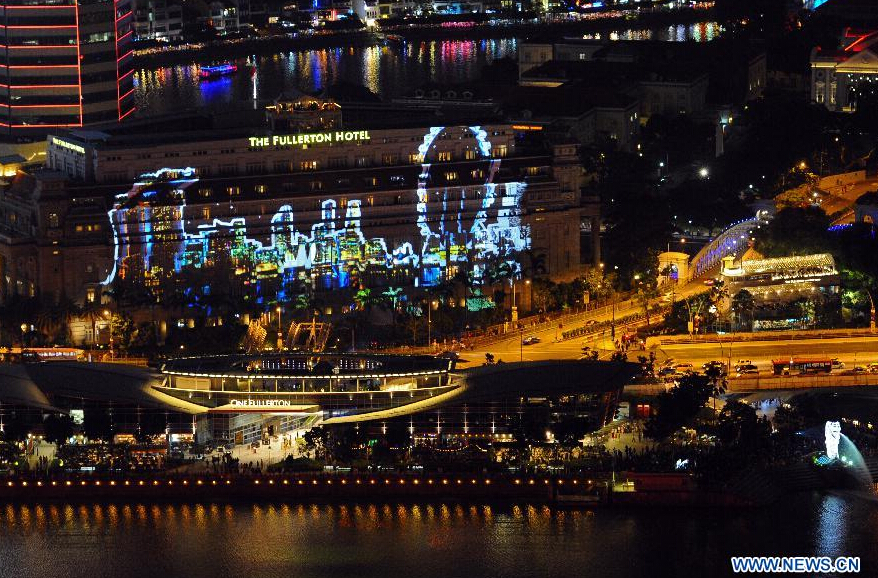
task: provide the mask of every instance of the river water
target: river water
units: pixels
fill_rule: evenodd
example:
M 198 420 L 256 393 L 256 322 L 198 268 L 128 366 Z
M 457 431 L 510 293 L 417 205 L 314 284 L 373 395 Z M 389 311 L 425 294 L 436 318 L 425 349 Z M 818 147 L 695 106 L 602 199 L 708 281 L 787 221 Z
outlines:
M 220 108 L 247 103 L 271 101 L 282 93 L 296 90 L 318 92 L 327 86 L 340 81 L 361 84 L 385 98 L 410 93 L 412 89 L 430 82 L 445 84 L 465 82 L 479 76 L 482 68 L 498 59 L 516 57 L 518 40 L 514 38 L 501 39 L 420 41 L 388 46 L 333 48 L 292 52 L 254 58 L 256 73 L 251 75 L 248 69 L 242 69 L 236 74 L 224 78 L 204 81 L 199 78 L 197 65 L 192 64 L 137 71 L 135 75 L 136 101 L 139 115 L 162 114 L 188 108 Z M 592 34 L 588 37 L 635 40 L 707 41 L 719 35 L 721 30 L 717 23 L 703 22 L 689 25 L 670 26 L 658 29 L 631 29 Z
M 122 503 L 107 505 L 54 504 L 0 506 L 0 577 L 123 577 L 130 578 L 315 577 L 395 578 L 560 577 L 641 578 L 714 577 L 731 575 L 729 555 L 853 555 L 862 557 L 862 576 L 878 576 L 878 503 L 844 494 L 799 494 L 770 507 L 747 510 L 599 509 L 594 511 L 554 510 L 541 506 L 431 504 L 321 505 L 220 504 L 182 505 Z

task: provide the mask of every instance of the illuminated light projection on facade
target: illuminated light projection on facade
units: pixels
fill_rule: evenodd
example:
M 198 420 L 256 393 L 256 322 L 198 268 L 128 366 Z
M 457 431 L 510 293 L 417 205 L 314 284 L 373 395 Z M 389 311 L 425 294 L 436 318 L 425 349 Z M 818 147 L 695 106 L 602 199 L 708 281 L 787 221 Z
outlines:
M 371 207 L 356 199 L 347 201 L 342 216 L 337 198 L 321 199 L 318 219 L 298 228 L 291 204 L 280 203 L 262 240 L 248 235 L 248 219 L 251 225 L 259 216 L 237 216 L 194 225 L 186 210 L 186 190 L 199 180 L 193 168 L 163 169 L 142 176 L 129 192 L 117 196 L 114 206 L 108 213 L 114 239 L 114 266 L 102 284 L 109 285 L 117 277 L 137 279 L 145 283 L 172 272 L 177 275 L 223 261 L 247 285 L 256 285 L 258 295 L 267 293 L 258 289 L 263 279 L 281 279 L 280 288 L 266 296 L 288 299 L 284 287 L 295 281 L 326 289 L 358 286 L 365 270 L 411 270 L 414 286 L 433 286 L 450 277 L 458 266 L 468 266 L 476 283 L 483 279 L 487 264 L 507 262 L 515 273 L 521 271 L 515 255 L 530 248 L 530 229 L 521 220 L 521 203 L 526 186 L 523 182 L 493 183 L 502 160 L 491 158 L 491 145 L 486 132 L 479 125 L 466 128 L 476 139 L 478 154 L 490 163 L 482 185 L 428 189 L 430 173 L 429 151 L 446 127 L 432 127 L 417 148 L 421 164 L 411 233 L 393 242 L 381 236 L 367 237 L 360 226 Z M 448 193 L 449 188 L 459 193 L 459 199 Z

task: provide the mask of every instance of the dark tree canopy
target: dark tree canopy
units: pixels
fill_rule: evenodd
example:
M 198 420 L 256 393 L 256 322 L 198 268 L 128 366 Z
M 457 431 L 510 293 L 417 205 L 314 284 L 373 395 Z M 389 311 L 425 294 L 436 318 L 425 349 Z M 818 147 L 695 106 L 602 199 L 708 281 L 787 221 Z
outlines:
M 771 221 L 756 233 L 756 250 L 767 257 L 781 257 L 793 255 L 804 255 L 825 252 L 831 252 L 833 248 L 831 240 L 827 232 L 831 220 L 820 207 L 809 207 L 805 208 L 791 207 L 779 211 Z

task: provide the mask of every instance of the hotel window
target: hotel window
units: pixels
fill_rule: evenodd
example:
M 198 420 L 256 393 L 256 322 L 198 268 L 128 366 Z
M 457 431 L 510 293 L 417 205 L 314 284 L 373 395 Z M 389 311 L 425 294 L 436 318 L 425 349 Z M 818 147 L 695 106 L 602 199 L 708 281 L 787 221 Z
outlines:
M 229 196 L 238 196 L 240 193 L 240 187 L 236 186 L 230 186 L 226 188 L 226 191 Z
M 302 171 L 313 171 L 318 169 L 318 163 L 315 159 L 311 161 L 302 161 L 300 167 Z
M 503 158 L 507 156 L 508 150 L 506 145 L 499 145 L 492 148 L 492 155 L 497 158 Z
M 815 86 L 816 88 L 816 103 L 823 103 L 825 100 L 825 82 L 816 82 Z
M 475 150 L 469 149 L 465 151 L 464 155 L 466 160 L 475 160 L 477 156 L 477 154 Z
M 409 163 L 412 164 L 419 164 L 423 162 L 423 157 L 424 156 L 419 153 L 414 153 L 409 155 Z
M 830 104 L 836 104 L 837 86 L 837 82 L 833 80 L 830 84 L 830 94 L 829 98 Z
M 208 198 L 210 197 L 212 193 L 212 189 L 210 188 L 200 188 L 198 191 L 199 196 L 203 198 Z
M 288 172 L 290 169 L 290 163 L 287 161 L 275 161 L 273 167 L 274 172 L 279 173 L 284 172 Z
M 89 287 L 86 291 L 86 302 L 90 303 L 94 303 L 96 298 L 96 292 L 95 288 L 91 287 Z
M 374 196 L 371 196 L 371 195 L 367 197 L 367 203 L 369 207 L 374 206 Z
M 377 187 L 378 185 L 378 178 L 376 177 L 369 177 L 364 179 L 364 182 L 365 186 L 370 187 Z
M 531 167 L 527 167 L 527 175 L 530 176 L 535 176 L 541 173 L 540 168 L 541 167 L 532 166 Z
M 330 157 L 328 160 L 328 168 L 347 168 L 347 157 Z
M 447 162 L 452 160 L 452 155 L 451 151 L 440 151 L 439 153 L 438 151 L 437 161 L 440 162 Z
M 361 168 L 370 166 L 371 162 L 371 158 L 364 156 L 359 156 L 361 157 L 356 157 L 355 161 L 355 165 L 357 168 Z
M 53 212 L 54 213 L 49 213 L 48 217 L 48 221 L 49 227 L 54 228 L 60 227 L 59 226 L 59 218 L 58 214 Z
M 311 181 L 310 184 L 310 190 L 313 191 L 318 191 L 323 190 L 323 181 Z
M 294 182 L 287 182 L 283 184 L 283 190 L 286 192 L 294 192 L 298 191 L 298 184 Z
M 484 177 L 484 173 L 482 169 L 478 169 L 471 171 L 471 177 L 474 179 L 480 179 Z
M 248 163 L 246 167 L 246 171 L 248 175 L 254 175 L 263 173 L 265 170 L 265 165 L 262 163 Z
M 455 171 L 449 171 L 444 174 L 446 181 L 451 182 L 456 181 L 458 178 L 458 173 Z
M 267 187 L 263 184 L 259 184 L 254 186 L 254 191 L 259 194 L 263 194 L 267 191 Z
M 394 165 L 398 163 L 398 155 L 394 154 L 383 154 L 382 157 L 382 163 L 385 165 Z
M 202 207 L 201 213 L 202 219 L 206 220 L 210 219 L 210 207 Z
M 346 189 L 350 188 L 351 184 L 349 178 L 340 178 L 342 179 L 338 179 L 336 183 L 338 188 L 342 189 Z
M 75 232 L 83 232 L 83 225 L 76 225 L 75 228 Z
M 228 176 L 229 175 L 234 175 L 236 171 L 236 165 L 230 164 L 226 164 L 219 167 L 219 174 Z

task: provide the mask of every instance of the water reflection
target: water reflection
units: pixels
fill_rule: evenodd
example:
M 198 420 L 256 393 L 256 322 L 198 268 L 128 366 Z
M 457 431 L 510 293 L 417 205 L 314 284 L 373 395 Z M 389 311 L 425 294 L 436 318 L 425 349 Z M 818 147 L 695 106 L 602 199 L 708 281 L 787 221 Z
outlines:
M 728 556 L 755 553 L 810 555 L 861 555 L 867 568 L 878 562 L 878 505 L 843 495 L 807 496 L 768 508 L 729 511 L 664 509 L 636 511 L 601 509 L 593 511 L 551 509 L 541 505 L 511 505 L 444 503 L 403 504 L 393 503 L 339 505 L 262 503 L 251 505 L 205 504 L 170 505 L 157 503 L 4 505 L 0 523 L 0 575 L 5 576 L 184 576 L 375 576 L 402 575 L 432 578 L 469 575 L 524 576 L 614 575 L 625 578 L 646 575 L 658 560 L 667 560 L 673 575 L 727 575 Z
M 143 69 L 135 72 L 136 102 L 140 115 L 155 114 L 205 107 L 220 109 L 232 103 L 271 101 L 280 95 L 297 91 L 318 92 L 333 84 L 343 81 L 363 85 L 384 98 L 408 93 L 415 87 L 432 82 L 444 84 L 464 82 L 477 77 L 484 66 L 506 57 L 516 58 L 518 41 L 514 38 L 501 39 L 451 40 L 406 43 L 400 46 L 342 47 L 284 53 L 247 59 L 255 68 L 240 66 L 236 75 L 206 80 L 200 78 L 197 65 L 193 64 L 154 69 Z M 623 40 L 686 40 L 707 41 L 719 35 L 721 28 L 716 23 L 706 22 L 658 29 L 632 29 L 593 34 L 585 38 Z

